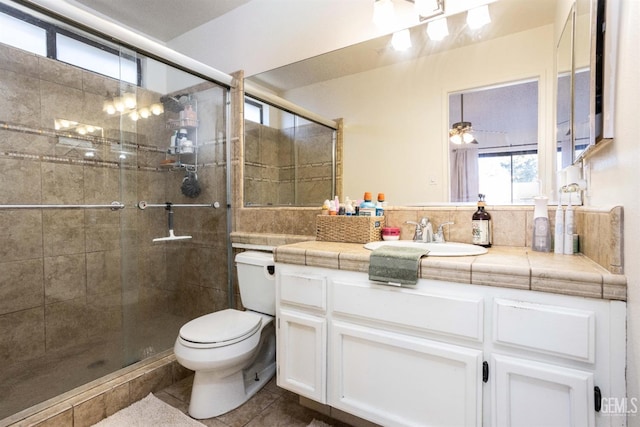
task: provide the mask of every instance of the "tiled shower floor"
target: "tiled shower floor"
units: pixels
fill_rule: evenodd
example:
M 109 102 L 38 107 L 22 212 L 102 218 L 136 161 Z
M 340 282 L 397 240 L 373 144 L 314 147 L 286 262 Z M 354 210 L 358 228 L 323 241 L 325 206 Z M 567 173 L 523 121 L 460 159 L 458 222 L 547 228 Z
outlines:
M 106 340 L 78 345 L 54 352 L 49 352 L 44 356 L 34 360 L 3 365 L 0 371 L 0 420 L 27 408 L 94 380 L 151 355 L 172 347 L 180 327 L 189 320 L 177 316 L 163 314 L 143 323 L 137 323 L 135 330 L 128 334 L 113 334 Z M 122 348 L 131 348 L 127 353 Z

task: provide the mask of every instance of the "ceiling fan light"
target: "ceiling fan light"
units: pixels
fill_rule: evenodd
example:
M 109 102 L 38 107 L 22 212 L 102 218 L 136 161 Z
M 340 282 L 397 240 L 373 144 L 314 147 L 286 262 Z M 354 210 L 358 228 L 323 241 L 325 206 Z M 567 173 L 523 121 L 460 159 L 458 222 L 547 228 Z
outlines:
M 392 37 L 391 43 L 395 51 L 404 51 L 408 49 L 412 46 L 409 29 L 405 29 L 394 33 Z
M 484 5 L 471 9 L 467 12 L 467 25 L 472 29 L 478 29 L 491 22 L 488 5 Z
M 459 133 L 455 133 L 450 136 L 450 142 L 454 144 L 458 145 L 462 144 L 462 138 Z
M 475 139 L 472 134 L 468 131 L 464 131 L 462 134 L 462 141 L 466 144 L 472 143 Z
M 432 41 L 439 41 L 443 39 L 449 35 L 448 27 L 446 18 L 441 18 L 436 20 L 429 22 L 427 26 L 427 33 L 429 37 Z

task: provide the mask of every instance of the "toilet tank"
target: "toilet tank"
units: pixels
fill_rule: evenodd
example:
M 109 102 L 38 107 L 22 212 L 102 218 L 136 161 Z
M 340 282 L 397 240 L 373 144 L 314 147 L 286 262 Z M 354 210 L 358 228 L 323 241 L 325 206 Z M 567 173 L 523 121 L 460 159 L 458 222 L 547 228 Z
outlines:
M 243 306 L 247 309 L 268 315 L 275 316 L 275 284 L 274 261 L 272 253 L 252 251 L 246 251 L 236 255 L 235 260 L 238 276 L 238 283 Z

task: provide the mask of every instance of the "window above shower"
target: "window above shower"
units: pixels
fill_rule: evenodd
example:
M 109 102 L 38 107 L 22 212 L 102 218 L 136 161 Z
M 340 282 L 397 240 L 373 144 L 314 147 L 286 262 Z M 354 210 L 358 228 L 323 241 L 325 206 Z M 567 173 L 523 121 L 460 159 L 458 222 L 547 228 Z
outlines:
M 0 3 L 0 27 L 4 28 L 0 35 L 0 42 L 35 54 L 57 60 L 135 85 L 141 85 L 141 62 L 134 56 L 123 54 L 118 48 L 110 46 L 103 42 L 81 36 L 62 27 L 37 18 L 31 10 L 30 14 Z

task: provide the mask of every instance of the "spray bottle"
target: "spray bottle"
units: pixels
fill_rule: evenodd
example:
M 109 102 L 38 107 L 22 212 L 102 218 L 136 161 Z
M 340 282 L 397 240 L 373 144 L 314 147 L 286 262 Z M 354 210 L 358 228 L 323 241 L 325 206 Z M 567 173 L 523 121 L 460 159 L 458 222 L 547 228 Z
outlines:
M 550 252 L 551 246 L 551 236 L 548 216 L 547 205 L 548 198 L 545 196 L 537 196 L 533 199 L 535 203 L 533 229 L 532 250 L 542 252 Z

